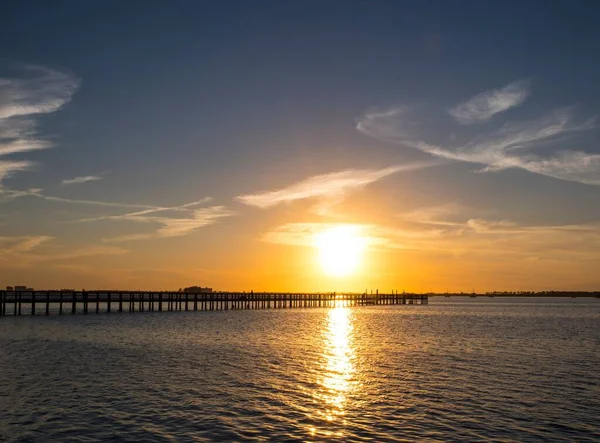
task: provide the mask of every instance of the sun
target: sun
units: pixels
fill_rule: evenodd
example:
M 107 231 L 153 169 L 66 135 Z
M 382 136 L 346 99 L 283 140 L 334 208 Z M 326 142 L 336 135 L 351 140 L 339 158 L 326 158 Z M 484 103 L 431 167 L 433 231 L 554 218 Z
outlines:
M 365 246 L 365 238 L 360 235 L 360 227 L 355 225 L 340 225 L 325 230 L 315 235 L 315 245 L 319 252 L 319 261 L 322 268 L 325 273 L 331 276 L 340 277 L 347 276 L 355 272 L 357 268 L 360 264 Z

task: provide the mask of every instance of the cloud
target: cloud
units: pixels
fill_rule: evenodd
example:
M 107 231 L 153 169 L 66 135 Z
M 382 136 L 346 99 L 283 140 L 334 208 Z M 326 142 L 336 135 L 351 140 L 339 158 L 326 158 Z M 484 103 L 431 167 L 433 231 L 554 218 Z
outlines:
M 470 219 L 466 222 L 466 226 L 478 234 L 516 234 L 524 232 L 516 223 L 504 220 L 496 221 L 491 221 L 480 219 Z
M 143 233 L 119 236 L 104 239 L 105 242 L 111 243 L 150 239 L 153 238 L 169 238 L 187 235 L 200 228 L 216 223 L 220 218 L 232 216 L 235 213 L 222 206 L 212 206 L 214 207 L 202 208 L 193 210 L 191 216 L 183 218 L 181 217 L 177 218 L 153 216 L 144 216 L 124 215 L 120 219 L 136 222 L 157 224 L 161 226 L 155 231 L 150 233 Z
M 396 236 L 393 229 L 388 232 L 389 238 L 388 247 L 400 247 L 408 250 L 450 254 L 464 258 L 473 257 L 483 257 L 494 260 L 511 257 L 522 258 L 534 256 L 538 258 L 558 260 L 564 260 L 580 257 L 584 259 L 600 259 L 600 223 L 553 225 L 524 225 L 512 220 L 494 220 L 464 216 L 472 210 L 463 207 L 458 213 L 452 205 L 446 209 L 442 206 L 418 209 L 409 213 L 403 218 L 411 223 L 400 230 L 402 237 Z M 418 236 L 410 237 L 405 235 L 406 230 L 420 233 L 433 223 L 436 227 L 438 237 Z
M 2 181 L 6 178 L 10 177 L 13 173 L 23 171 L 28 169 L 32 166 L 32 162 L 22 161 L 0 161 L 0 195 L 2 195 L 2 191 L 1 187 Z
M 46 149 L 53 145 L 45 141 L 30 139 L 19 139 L 17 140 L 13 140 L 8 142 L 0 143 L 0 156 L 3 156 L 11 154 L 27 152 L 37 150 Z
M 145 221 L 150 217 L 146 217 L 150 214 L 169 211 L 175 212 L 180 211 L 190 211 L 195 207 L 212 201 L 212 197 L 206 197 L 196 201 L 180 205 L 167 207 L 143 205 L 135 205 L 114 203 L 104 202 L 84 201 L 84 203 L 92 203 L 104 205 L 108 205 L 122 207 L 137 208 L 141 208 L 142 210 L 124 214 L 114 215 L 109 215 L 80 219 L 76 222 L 89 222 L 105 220 L 120 220 L 141 221 Z M 68 202 L 80 202 L 76 200 Z
M 91 217 L 75 220 L 76 223 L 107 221 L 125 221 L 160 225 L 155 231 L 150 233 L 141 233 L 112 237 L 103 240 L 107 242 L 118 242 L 156 238 L 176 237 L 186 235 L 202 227 L 216 223 L 218 219 L 234 215 L 235 213 L 223 206 L 197 207 L 210 202 L 213 198 L 207 197 L 195 201 L 176 206 L 162 206 L 109 202 L 89 200 L 75 200 L 45 195 L 38 189 L 34 189 L 23 191 L 0 189 L 0 196 L 9 199 L 28 197 L 33 197 L 60 203 L 89 205 L 107 208 L 118 208 L 135 209 L 135 211 L 122 214 Z M 156 214 L 167 212 L 178 214 L 185 214 L 185 216 L 170 217 Z
M 417 131 L 418 122 L 413 119 L 410 110 L 406 105 L 399 107 L 394 107 L 387 110 L 380 111 L 380 110 L 367 112 L 356 121 L 356 128 L 359 132 L 381 141 L 402 144 L 414 145 L 418 140 L 413 139 Z
M 487 165 L 483 171 L 492 172 L 510 168 L 519 168 L 527 171 L 560 179 L 595 185 L 600 185 L 600 155 L 578 151 L 560 151 L 544 157 L 531 151 L 535 148 L 547 146 L 558 141 L 565 141 L 597 127 L 597 118 L 591 118 L 581 122 L 574 122 L 570 109 L 560 109 L 541 118 L 523 123 L 510 123 L 489 135 L 477 138 L 471 142 L 455 149 L 444 148 L 423 143 L 417 145 L 421 150 L 440 157 Z
M 306 223 L 289 223 L 279 226 L 263 235 L 262 240 L 271 243 L 287 245 L 311 247 L 316 247 L 319 234 L 329 229 L 343 227 L 355 235 L 364 239 L 365 246 L 372 246 L 385 243 L 385 239 L 379 236 L 377 225 L 365 224 L 331 223 L 308 222 Z
M 70 179 L 68 179 L 62 180 L 61 184 L 64 185 L 79 184 L 88 182 L 93 181 L 98 181 L 103 179 L 104 178 L 100 176 L 96 176 L 90 175 L 92 176 L 80 176 Z
M 32 236 L 26 236 L 0 237 L 0 263 L 3 268 L 25 268 L 30 267 L 42 262 L 54 262 L 64 260 L 76 259 L 101 255 L 119 255 L 127 253 L 127 250 L 116 246 L 100 245 L 91 245 L 73 248 L 74 247 L 57 244 L 54 237 L 42 235 L 34 235 Z
M 158 237 L 174 237 L 186 235 L 191 232 L 199 228 L 213 224 L 220 218 L 232 216 L 234 212 L 222 206 L 212 206 L 214 207 L 202 208 L 194 210 L 191 218 L 157 218 L 153 219 L 163 226 L 157 232 Z
M 484 122 L 488 120 L 496 114 L 518 106 L 523 103 L 529 94 L 529 81 L 522 80 L 510 84 L 498 89 L 491 90 L 481 93 L 462 103 L 452 108 L 448 111 L 450 115 L 456 119 L 460 124 L 467 125 Z
M 70 74 L 39 66 L 25 65 L 15 65 L 11 71 L 11 76 L 0 76 L 0 183 L 12 173 L 25 170 L 29 168 L 17 166 L 15 162 L 10 162 L 2 159 L 4 156 L 49 148 L 54 145 L 48 141 L 40 138 L 37 133 L 37 125 L 35 119 L 31 116 L 55 112 L 68 103 L 79 85 L 79 80 Z
M 508 123 L 492 133 L 477 137 L 472 141 L 452 152 L 448 150 L 450 156 L 460 160 L 465 159 L 493 165 L 502 168 L 502 162 L 507 158 L 517 155 L 522 156 L 521 151 L 559 140 L 565 140 L 581 133 L 595 128 L 597 124 L 597 119 L 593 118 L 580 122 L 573 121 L 572 108 L 561 108 L 553 111 L 540 118 L 517 123 Z
M 78 258 L 92 257 L 100 255 L 122 255 L 128 253 L 128 250 L 120 247 L 103 245 L 92 245 L 71 249 L 67 249 L 59 250 L 51 254 L 37 255 L 29 258 L 32 261 L 38 262 L 45 261 L 49 261 L 68 260 Z
M 442 218 L 449 215 L 459 214 L 464 208 L 456 203 L 452 202 L 436 206 L 415 209 L 403 215 L 403 218 L 409 220 L 421 223 L 434 224 L 451 224 L 453 223 L 443 220 Z
M 284 188 L 255 194 L 243 195 L 235 198 L 245 204 L 265 209 L 284 203 L 304 199 L 319 197 L 332 198 L 339 202 L 347 192 L 367 185 L 390 175 L 400 172 L 415 170 L 435 165 L 435 162 L 422 162 L 377 169 L 353 169 L 313 176 Z
M 8 200 L 17 198 L 32 197 L 54 202 L 69 204 L 121 208 L 137 209 L 153 211 L 159 211 L 172 209 L 176 211 L 176 208 L 172 208 L 141 204 L 136 204 L 90 200 L 70 199 L 54 196 L 44 194 L 41 189 L 18 190 L 4 189 L 0 189 L 0 196 Z M 210 200 L 204 199 L 199 202 L 195 202 L 192 204 L 199 204 Z M 26 163 L 21 167 L 25 168 L 30 165 Z M 110 218 L 110 216 L 106 217 L 100 217 L 103 218 Z M 0 175 L 2 170 L 0 165 Z
M 97 206 L 107 208 L 118 208 L 135 209 L 135 211 L 122 214 L 91 217 L 75 220 L 76 223 L 107 221 L 126 221 L 160 225 L 154 232 L 146 233 L 139 233 L 112 237 L 102 240 L 109 243 L 121 242 L 154 238 L 163 238 L 183 236 L 188 234 L 199 228 L 216 223 L 218 219 L 234 215 L 235 213 L 223 206 L 214 206 L 202 208 L 197 207 L 210 202 L 213 198 L 207 197 L 195 201 L 176 206 L 161 206 L 86 200 L 77 200 L 45 195 L 38 189 L 24 190 L 26 191 L 0 189 L 0 198 L 9 199 L 28 197 L 33 197 L 60 203 Z M 170 212 L 176 214 L 185 213 L 185 217 L 169 217 L 156 214 Z
M 564 108 L 555 110 L 535 119 L 519 122 L 509 122 L 494 131 L 481 134 L 462 144 L 457 144 L 454 131 L 448 135 L 446 144 L 432 143 L 426 139 L 433 128 L 424 128 L 416 121 L 407 107 L 396 107 L 387 111 L 369 112 L 357 120 L 357 130 L 376 139 L 416 149 L 443 159 L 475 163 L 485 165 L 481 172 L 492 172 L 510 168 L 518 168 L 531 172 L 564 180 L 600 186 L 600 155 L 581 151 L 567 150 L 556 150 L 556 147 L 599 127 L 599 121 L 596 116 L 576 121 L 573 108 Z
M 561 152 L 557 157 L 546 159 L 529 159 L 522 162 L 519 166 L 531 172 L 549 176 L 564 180 L 578 182 L 593 185 L 600 185 L 600 155 L 574 151 Z
M 184 236 L 198 229 L 215 223 L 221 218 L 232 216 L 234 212 L 223 206 L 215 206 L 200 208 L 195 207 L 211 200 L 210 197 L 200 200 L 173 207 L 156 207 L 123 214 L 88 218 L 77 220 L 77 222 L 122 221 L 159 225 L 158 229 L 148 233 L 139 233 L 117 236 L 104 239 L 105 242 L 112 243 L 159 238 L 166 238 Z M 161 212 L 187 213 L 185 217 L 171 217 L 155 215 Z
M 0 118 L 0 140 L 9 139 L 25 139 L 35 135 L 37 123 L 33 118 Z
M 6 119 L 11 117 L 50 113 L 56 111 L 69 102 L 72 96 L 79 86 L 79 80 L 70 74 L 40 66 L 19 64 L 15 66 L 16 76 L 0 78 L 0 119 Z
M 408 243 L 418 240 L 439 238 L 444 230 L 427 228 L 414 229 L 393 227 L 375 224 L 324 223 L 318 222 L 303 222 L 301 223 L 287 223 L 279 226 L 263 235 L 262 240 L 269 243 L 296 246 L 317 247 L 317 238 L 322 232 L 333 228 L 344 227 L 354 235 L 360 238 L 365 247 L 372 248 L 406 249 Z
M 493 221 L 473 218 L 467 221 L 465 224 L 477 234 L 490 234 L 494 235 L 503 234 L 512 234 L 543 233 L 545 234 L 558 232 L 569 233 L 594 233 L 600 236 L 600 226 L 594 224 L 552 225 L 524 226 L 520 225 L 513 221 L 505 220 Z
M 363 238 L 365 246 L 371 249 L 401 250 L 412 253 L 426 253 L 429 261 L 437 256 L 448 257 L 459 257 L 464 260 L 476 262 L 534 258 L 544 260 L 552 260 L 560 262 L 570 262 L 575 259 L 588 260 L 600 260 L 600 223 L 582 224 L 552 225 L 525 225 L 509 220 L 491 220 L 479 218 L 466 217 L 461 208 L 460 214 L 454 210 L 459 206 L 439 206 L 419 209 L 409 213 L 394 225 L 376 224 L 342 224 L 351 227 L 355 234 Z M 316 238 L 320 232 L 341 225 L 334 223 L 306 222 L 302 223 L 287 223 L 276 227 L 263 235 L 261 240 L 270 243 L 293 246 L 316 247 Z M 425 215 L 422 220 L 418 220 L 417 214 Z
M 38 236 L 26 236 L 4 237 L 0 237 L 0 249 L 3 255 L 28 252 L 36 248 L 41 245 L 54 239 L 53 237 L 40 235 Z

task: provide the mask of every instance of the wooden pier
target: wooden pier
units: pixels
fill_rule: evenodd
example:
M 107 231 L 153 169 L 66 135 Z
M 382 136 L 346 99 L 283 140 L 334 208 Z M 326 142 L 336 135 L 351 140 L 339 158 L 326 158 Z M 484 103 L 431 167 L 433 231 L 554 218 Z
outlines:
M 394 293 L 359 294 L 355 293 L 314 293 L 222 292 L 202 293 L 198 292 L 128 291 L 0 291 L 0 316 L 77 314 L 123 312 L 160 312 L 193 311 L 307 308 L 370 305 L 399 305 L 428 304 L 428 296 L 420 294 Z

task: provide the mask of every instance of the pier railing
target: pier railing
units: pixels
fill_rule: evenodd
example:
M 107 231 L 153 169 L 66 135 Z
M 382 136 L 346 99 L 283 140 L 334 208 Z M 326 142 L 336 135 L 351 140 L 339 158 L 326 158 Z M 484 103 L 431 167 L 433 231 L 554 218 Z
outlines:
M 331 307 L 339 306 L 428 304 L 428 296 L 422 294 L 386 293 L 284 293 L 262 292 L 220 292 L 204 293 L 196 292 L 132 291 L 0 291 L 0 316 L 12 315 L 63 314 L 114 312 L 153 312 L 200 311 L 254 309 L 277 309 Z

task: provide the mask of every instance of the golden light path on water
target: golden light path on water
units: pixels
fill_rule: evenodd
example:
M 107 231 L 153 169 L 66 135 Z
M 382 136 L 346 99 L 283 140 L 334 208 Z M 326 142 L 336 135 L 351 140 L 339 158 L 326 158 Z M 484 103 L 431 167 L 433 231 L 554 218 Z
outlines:
M 324 330 L 323 337 L 323 358 L 324 366 L 320 372 L 318 382 L 320 389 L 314 394 L 321 406 L 316 413 L 319 419 L 327 422 L 327 429 L 319 429 L 313 426 L 309 430 L 312 435 L 343 437 L 343 428 L 346 423 L 345 414 L 345 406 L 349 395 L 356 388 L 354 363 L 355 355 L 352 340 L 353 321 L 351 310 L 340 301 L 336 307 L 328 311 L 327 326 Z M 339 425 L 338 432 L 331 432 L 331 424 Z

